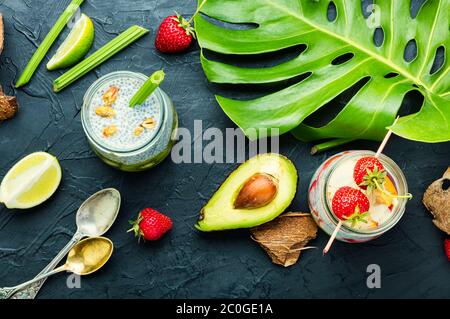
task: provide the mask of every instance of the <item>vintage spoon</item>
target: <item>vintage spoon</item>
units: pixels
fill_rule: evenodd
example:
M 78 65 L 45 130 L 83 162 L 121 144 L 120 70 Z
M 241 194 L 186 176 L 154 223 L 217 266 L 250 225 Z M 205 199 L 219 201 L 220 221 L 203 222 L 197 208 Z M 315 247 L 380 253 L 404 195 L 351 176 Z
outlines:
M 52 275 L 65 271 L 71 272 L 78 275 L 88 275 L 100 269 L 109 259 L 113 251 L 113 244 L 109 239 L 102 237 L 95 238 L 88 238 L 81 241 L 72 248 L 68 254 L 66 263 L 63 265 L 49 272 L 39 275 L 33 279 L 17 286 L 11 287 L 0 288 L 0 299 L 8 299 L 16 291 L 28 286 L 33 283 L 40 281 Z
M 77 230 L 73 237 L 70 241 L 60 252 L 38 275 L 38 276 L 53 270 L 74 246 L 84 237 L 98 237 L 107 232 L 114 222 L 118 214 L 121 203 L 121 197 L 119 191 L 113 188 L 109 188 L 98 192 L 91 196 L 82 204 L 78 210 L 76 217 Z M 45 281 L 44 279 L 36 282 L 22 290 L 13 295 L 13 299 L 34 299 Z

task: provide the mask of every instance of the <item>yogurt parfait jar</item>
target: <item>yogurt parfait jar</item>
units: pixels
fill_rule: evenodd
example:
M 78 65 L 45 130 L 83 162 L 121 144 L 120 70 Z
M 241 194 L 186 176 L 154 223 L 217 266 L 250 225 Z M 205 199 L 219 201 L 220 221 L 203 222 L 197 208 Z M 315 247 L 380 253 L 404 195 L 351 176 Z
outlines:
M 111 73 L 97 80 L 86 92 L 81 113 L 82 126 L 92 149 L 105 163 L 120 170 L 133 172 L 145 170 L 154 167 L 169 155 L 174 143 L 175 132 L 178 126 L 178 118 L 172 102 L 166 93 L 159 88 L 141 105 L 134 108 L 129 107 L 129 101 L 149 77 L 142 74 L 125 71 Z
M 366 242 L 377 238 L 389 230 L 397 224 L 405 212 L 405 208 L 408 198 L 398 198 L 394 195 L 401 194 L 407 194 L 408 190 L 406 179 L 401 170 L 392 159 L 382 154 L 378 157 L 386 172 L 384 187 L 386 194 L 379 191 L 365 192 L 370 202 L 370 208 L 367 214 L 367 220 L 355 223 L 345 221 L 337 234 L 336 239 L 344 242 L 353 243 Z M 337 190 L 342 187 L 348 186 L 356 189 L 360 189 L 354 180 L 353 172 L 357 161 L 362 158 L 375 156 L 375 152 L 363 150 L 359 151 L 353 150 L 337 154 L 326 160 L 316 171 L 310 184 L 308 199 L 313 218 L 322 230 L 331 235 L 338 225 L 339 220 L 332 211 L 332 199 Z

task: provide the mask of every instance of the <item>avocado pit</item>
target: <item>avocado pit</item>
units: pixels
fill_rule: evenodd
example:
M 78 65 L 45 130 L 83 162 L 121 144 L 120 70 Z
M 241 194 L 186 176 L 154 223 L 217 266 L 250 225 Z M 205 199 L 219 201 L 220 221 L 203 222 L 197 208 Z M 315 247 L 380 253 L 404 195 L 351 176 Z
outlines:
M 264 173 L 256 173 L 245 182 L 238 195 L 234 203 L 234 209 L 254 209 L 263 207 L 267 205 L 274 200 L 278 191 L 278 180 L 271 175 Z

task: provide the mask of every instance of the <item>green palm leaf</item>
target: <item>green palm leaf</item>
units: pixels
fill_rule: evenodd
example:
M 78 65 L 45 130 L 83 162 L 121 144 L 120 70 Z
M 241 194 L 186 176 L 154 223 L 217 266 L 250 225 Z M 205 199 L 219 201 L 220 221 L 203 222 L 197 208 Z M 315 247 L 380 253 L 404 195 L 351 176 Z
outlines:
M 258 26 L 250 30 L 230 29 L 211 22 L 203 16 L 197 16 L 195 20 L 197 34 L 201 48 L 228 55 L 256 55 L 275 51 L 305 43 L 307 49 L 291 60 L 271 67 L 253 68 L 240 67 L 206 58 L 202 49 L 201 62 L 207 78 L 212 82 L 235 84 L 253 84 L 274 83 L 294 78 L 303 74 L 310 74 L 306 79 L 279 91 L 251 100 L 239 100 L 217 96 L 218 102 L 228 116 L 252 139 L 258 137 L 251 133 L 260 129 L 278 128 L 281 134 L 291 131 L 299 140 L 308 141 L 327 139 L 335 139 L 336 143 L 353 139 L 381 140 L 394 120 L 405 96 L 409 91 L 418 90 L 424 97 L 424 102 L 419 112 L 402 117 L 392 129 L 396 134 L 409 139 L 427 142 L 450 141 L 450 93 L 449 24 L 450 0 L 429 0 L 423 4 L 415 19 L 410 15 L 410 0 L 386 0 L 374 1 L 380 24 L 374 25 L 374 15 L 365 20 L 360 0 L 334 0 L 337 16 L 331 23 L 327 17 L 327 11 L 331 1 L 315 0 L 208 0 L 202 11 L 206 16 L 230 23 L 250 23 Z M 371 78 L 351 99 L 334 119 L 322 127 L 312 127 L 303 123 L 306 118 L 367 76 Z M 417 54 L 413 61 L 407 62 L 404 58 L 405 48 L 410 40 L 416 40 Z M 445 50 L 444 62 L 437 72 L 431 73 L 437 51 L 441 46 Z M 376 27 L 383 28 L 384 40 L 381 46 L 374 44 L 374 32 Z M 330 63 L 339 57 L 352 52 L 353 57 L 345 63 L 335 65 Z M 399 74 L 393 77 L 385 77 L 391 73 Z

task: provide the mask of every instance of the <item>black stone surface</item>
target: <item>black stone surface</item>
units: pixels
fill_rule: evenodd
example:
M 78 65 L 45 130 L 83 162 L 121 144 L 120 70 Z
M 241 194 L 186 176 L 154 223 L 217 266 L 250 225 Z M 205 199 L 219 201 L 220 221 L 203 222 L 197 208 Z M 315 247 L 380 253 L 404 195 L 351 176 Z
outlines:
M 62 184 L 53 198 L 37 208 L 26 211 L 10 211 L 0 206 L 0 286 L 17 284 L 37 274 L 66 243 L 75 231 L 75 212 L 79 205 L 91 194 L 105 187 L 115 187 L 122 192 L 123 204 L 118 220 L 107 235 L 114 241 L 116 249 L 111 261 L 98 273 L 82 279 L 82 289 L 67 289 L 65 274 L 50 278 L 40 293 L 40 298 L 288 298 L 345 298 L 450 297 L 450 265 L 443 251 L 444 234 L 434 227 L 429 214 L 421 203 L 421 197 L 427 185 L 441 176 L 450 163 L 450 143 L 422 144 L 393 137 L 385 152 L 397 162 L 407 176 L 414 199 L 408 204 L 406 214 L 397 226 L 379 239 L 366 244 L 355 245 L 336 243 L 329 255 L 323 258 L 320 250 L 311 250 L 303 253 L 298 264 L 287 269 L 273 265 L 260 247 L 251 240 L 246 230 L 211 234 L 199 234 L 193 227 L 199 211 L 227 175 L 235 168 L 236 164 L 173 164 L 170 158 L 153 170 L 136 174 L 121 173 L 103 164 L 91 151 L 83 134 L 79 115 L 84 91 L 99 77 L 116 70 L 130 70 L 149 74 L 156 69 L 164 68 L 168 76 L 163 88 L 172 98 L 178 110 L 181 126 L 193 129 L 194 120 L 201 119 L 204 127 L 234 127 L 215 102 L 213 94 L 217 89 L 206 81 L 200 65 L 198 48 L 194 47 L 185 54 L 168 56 L 156 52 L 153 47 L 154 35 L 160 21 L 175 10 L 188 16 L 195 11 L 195 1 L 141 0 L 86 0 L 82 8 L 93 19 L 96 29 L 95 50 L 132 24 L 139 24 L 152 29 L 150 34 L 60 94 L 51 91 L 52 82 L 61 72 L 48 73 L 42 64 L 30 84 L 18 91 L 12 86 L 32 54 L 68 2 L 39 0 L 0 0 L 0 10 L 5 17 L 6 46 L 0 61 L 0 83 L 9 95 L 17 94 L 21 109 L 16 119 L 0 124 L 0 177 L 18 160 L 33 151 L 48 151 L 59 158 L 64 174 Z M 281 152 L 293 160 L 300 172 L 299 191 L 290 209 L 297 211 L 307 211 L 306 192 L 308 183 L 314 171 L 324 159 L 338 151 L 350 148 L 376 149 L 377 143 L 359 141 L 340 149 L 316 156 L 309 156 L 310 145 L 302 144 L 287 135 L 282 138 Z M 128 222 L 143 207 L 155 207 L 174 219 L 174 229 L 159 242 L 140 244 L 127 232 Z M 366 285 L 366 267 L 373 263 L 381 265 L 382 289 L 368 289 Z M 321 232 L 313 244 L 323 248 L 328 237 Z M 57 50 L 55 44 L 44 62 Z M 58 44 L 64 39 L 67 29 Z

